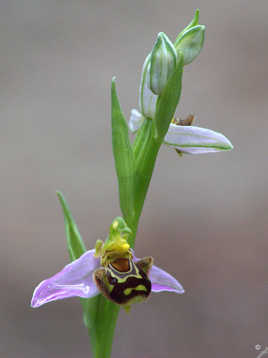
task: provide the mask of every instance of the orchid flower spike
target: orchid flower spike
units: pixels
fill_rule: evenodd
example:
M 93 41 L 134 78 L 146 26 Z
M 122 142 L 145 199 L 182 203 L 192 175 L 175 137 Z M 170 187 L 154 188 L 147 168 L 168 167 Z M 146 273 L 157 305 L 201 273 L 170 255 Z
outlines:
M 186 120 L 178 120 L 174 118 L 170 124 L 166 135 L 164 139 L 165 144 L 174 149 L 180 154 L 184 153 L 189 154 L 199 154 L 226 151 L 233 149 L 233 146 L 229 140 L 221 133 L 208 129 L 192 125 L 194 118 L 191 114 Z M 129 123 L 129 129 L 135 133 L 141 126 L 144 120 L 151 120 L 146 118 L 139 112 L 135 108 L 131 112 Z
M 34 291 L 31 303 L 31 307 L 35 308 L 52 301 L 76 296 L 84 298 L 91 298 L 101 293 L 108 299 L 128 310 L 133 303 L 143 301 L 149 296 L 151 292 L 160 292 L 165 291 L 174 292 L 180 294 L 184 293 L 184 289 L 181 285 L 175 278 L 165 271 L 153 265 L 153 257 L 147 257 L 140 259 L 136 257 L 134 251 L 130 249 L 127 239 L 131 232 L 122 218 L 118 217 L 111 224 L 110 234 L 105 242 L 98 240 L 95 248 L 86 252 L 79 258 L 66 266 L 59 272 L 53 276 L 41 282 Z

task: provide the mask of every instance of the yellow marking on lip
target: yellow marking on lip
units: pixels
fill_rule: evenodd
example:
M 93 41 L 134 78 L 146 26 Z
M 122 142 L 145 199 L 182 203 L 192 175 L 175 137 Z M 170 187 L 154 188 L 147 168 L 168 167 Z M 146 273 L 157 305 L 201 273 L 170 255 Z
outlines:
M 128 295 L 131 294 L 131 293 L 133 289 L 134 288 L 128 288 L 123 291 L 124 295 Z
M 146 292 L 147 291 L 145 286 L 140 284 L 140 285 L 137 286 L 133 288 L 127 288 L 123 291 L 124 295 L 129 295 L 133 292 L 131 291 L 142 291 Z

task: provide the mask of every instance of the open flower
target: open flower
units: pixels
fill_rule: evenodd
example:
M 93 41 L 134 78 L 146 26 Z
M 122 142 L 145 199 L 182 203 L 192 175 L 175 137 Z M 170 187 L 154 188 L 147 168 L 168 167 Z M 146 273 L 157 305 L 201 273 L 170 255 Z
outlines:
M 134 252 L 130 249 L 126 239 L 121 235 L 116 234 L 112 238 L 108 238 L 104 245 L 99 239 L 96 244 L 96 248 L 86 252 L 79 258 L 66 266 L 59 272 L 53 276 L 41 282 L 34 291 L 31 302 L 31 306 L 35 308 L 52 301 L 76 296 L 84 298 L 91 298 L 101 293 L 114 302 L 128 308 L 132 303 L 142 301 L 148 297 L 151 291 L 156 292 L 168 291 L 182 294 L 184 290 L 180 283 L 172 276 L 165 271 L 153 265 L 153 260 L 150 256 L 139 260 L 134 254 Z M 114 221 L 113 225 L 118 222 Z
M 173 120 L 169 126 L 168 131 L 164 139 L 164 143 L 170 147 L 176 149 L 180 153 L 195 154 L 199 154 L 224 151 L 234 149 L 231 143 L 223 134 L 209 129 L 191 125 L 193 120 L 193 115 L 191 120 L 179 120 L 181 121 Z M 143 115 L 134 109 L 131 112 L 129 123 L 129 128 L 132 132 L 136 132 L 142 124 L 144 120 L 151 120 L 141 116 Z
M 67 265 L 59 272 L 53 276 L 41 282 L 34 291 L 31 302 L 31 306 L 35 308 L 49 302 L 70 297 L 74 297 L 91 298 L 101 293 L 94 279 L 94 272 L 98 269 L 102 268 L 99 258 L 94 257 L 95 249 L 92 249 L 83 254 L 80 258 Z M 148 277 L 151 283 L 151 292 L 158 292 L 167 291 L 181 294 L 185 292 L 182 286 L 175 278 L 165 271 L 154 265 L 152 265 L 148 275 Z M 133 252 L 133 262 L 137 264 L 140 260 L 135 257 Z

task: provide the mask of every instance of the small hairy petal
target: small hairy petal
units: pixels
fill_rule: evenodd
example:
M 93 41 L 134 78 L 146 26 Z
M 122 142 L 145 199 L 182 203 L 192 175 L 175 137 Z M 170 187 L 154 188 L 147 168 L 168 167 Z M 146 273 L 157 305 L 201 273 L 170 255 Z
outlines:
M 139 129 L 143 122 L 145 118 L 143 116 L 138 110 L 132 108 L 130 118 L 128 124 L 130 131 L 134 133 Z
M 86 252 L 81 257 L 67 265 L 59 272 L 53 276 L 41 282 L 34 291 L 31 302 L 31 306 L 35 308 L 40 306 L 48 302 L 75 296 L 86 298 L 96 296 L 99 292 L 93 279 L 93 271 L 100 266 L 100 260 L 94 256 L 95 249 Z
M 164 292 L 162 291 L 172 292 L 180 294 L 182 294 L 185 292 L 181 284 L 171 275 L 162 269 L 154 265 L 153 265 L 150 271 L 148 276 L 151 282 L 152 286 L 152 292 Z M 136 257 L 133 250 L 132 249 L 133 258 L 134 262 L 136 262 L 140 260 L 140 259 Z
M 233 149 L 231 142 L 222 134 L 209 129 L 199 127 L 195 126 L 186 126 L 178 125 L 171 123 L 169 127 L 168 131 L 165 137 L 165 144 L 177 149 L 184 153 L 193 154 L 200 154 L 204 153 L 225 151 Z

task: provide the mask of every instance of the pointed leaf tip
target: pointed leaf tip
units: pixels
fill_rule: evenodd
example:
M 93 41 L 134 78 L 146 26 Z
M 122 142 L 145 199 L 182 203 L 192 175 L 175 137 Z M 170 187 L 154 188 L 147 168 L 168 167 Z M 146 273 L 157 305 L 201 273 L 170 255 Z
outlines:
M 195 12 L 194 19 L 194 21 L 193 21 L 195 25 L 197 25 L 199 21 L 200 10 L 198 7 Z
M 116 76 L 113 76 L 111 82 L 112 82 L 112 86 L 115 85 L 116 81 Z
M 64 217 L 66 235 L 67 241 L 67 245 L 70 257 L 72 261 L 80 257 L 86 250 L 86 248 L 83 241 L 76 224 L 73 218 L 70 210 L 64 198 L 63 194 L 59 191 L 56 191 L 57 195 L 61 205 Z

